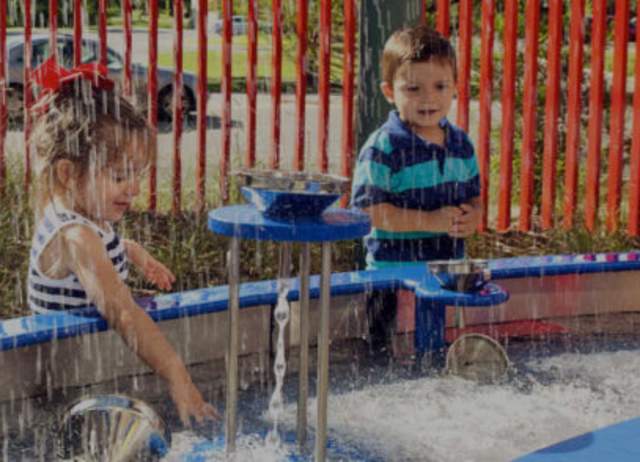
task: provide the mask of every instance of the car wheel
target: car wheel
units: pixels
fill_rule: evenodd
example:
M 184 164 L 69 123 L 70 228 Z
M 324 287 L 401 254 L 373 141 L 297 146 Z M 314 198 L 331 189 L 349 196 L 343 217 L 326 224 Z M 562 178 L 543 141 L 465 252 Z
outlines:
M 24 96 L 23 93 L 23 87 L 19 84 L 10 84 L 7 90 L 7 113 L 10 124 L 15 123 L 20 123 L 23 119 L 23 110 L 24 112 L 23 103 Z
M 173 87 L 169 85 L 161 90 L 158 95 L 158 119 L 166 121 L 171 121 L 173 114 Z M 182 94 L 183 113 L 187 114 L 195 110 L 195 96 L 189 87 L 184 86 Z

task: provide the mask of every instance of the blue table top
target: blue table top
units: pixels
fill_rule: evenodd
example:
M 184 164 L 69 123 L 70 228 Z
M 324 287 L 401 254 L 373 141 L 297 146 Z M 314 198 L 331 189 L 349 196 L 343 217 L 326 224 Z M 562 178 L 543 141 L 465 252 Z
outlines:
M 308 217 L 287 221 L 274 220 L 266 217 L 251 204 L 218 208 L 208 213 L 208 226 L 211 231 L 222 235 L 244 239 L 299 242 L 322 242 L 343 240 L 359 238 L 367 234 L 370 229 L 370 220 L 367 214 L 357 210 L 351 209 L 330 208 L 318 217 Z
M 603 462 L 607 461 L 624 462 L 636 462 L 640 460 L 640 418 L 635 418 L 574 437 L 517 459 L 513 462 Z
M 428 273 L 425 263 L 417 263 L 383 270 L 359 271 L 331 274 L 331 296 L 355 294 L 373 290 L 394 290 L 400 288 L 414 291 L 418 299 L 459 306 L 484 306 L 497 303 L 507 294 L 492 284 L 486 285 L 487 292 L 468 294 L 452 292 L 440 288 L 435 278 Z M 492 279 L 499 283 L 503 279 L 530 277 L 542 277 L 548 275 L 579 274 L 625 271 L 640 271 L 640 251 L 631 252 L 571 255 L 556 255 L 499 259 L 490 261 Z M 0 351 L 42 343 L 66 337 L 107 330 L 108 325 L 95 309 L 86 308 L 73 312 L 33 315 L 0 321 Z M 154 320 L 159 321 L 227 310 L 228 305 L 229 287 L 224 285 L 183 292 L 164 294 L 139 302 Z M 276 303 L 278 294 L 276 280 L 242 283 L 240 289 L 240 307 L 246 307 Z M 310 277 L 311 298 L 318 298 L 320 293 L 320 277 L 316 275 Z M 298 280 L 294 278 L 292 290 L 288 294 L 288 300 L 299 300 Z

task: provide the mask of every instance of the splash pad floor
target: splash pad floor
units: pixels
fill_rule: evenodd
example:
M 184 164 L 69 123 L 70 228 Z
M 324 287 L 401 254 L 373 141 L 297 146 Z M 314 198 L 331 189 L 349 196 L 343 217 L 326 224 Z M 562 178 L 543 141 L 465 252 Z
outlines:
M 510 338 L 504 344 L 514 367 L 508 377 L 496 384 L 480 385 L 431 370 L 418 370 L 387 358 L 371 357 L 364 341 L 337 342 L 332 346 L 331 391 L 329 399 L 329 436 L 335 450 L 328 453 L 330 460 L 360 460 L 361 455 L 372 461 L 506 461 L 594 429 L 636 417 L 640 406 L 640 328 L 640 312 L 552 320 L 570 331 L 566 334 L 549 334 L 533 338 Z M 55 422 L 66 405 L 81 394 L 94 394 L 116 391 L 145 399 L 165 417 L 173 433 L 173 444 L 166 461 L 224 460 L 221 442 L 222 424 L 214 424 L 187 431 L 181 428 L 163 384 L 152 374 L 79 389 L 52 391 L 50 396 L 4 403 L 0 408 L 3 432 L 2 460 L 54 460 Z M 242 368 L 239 408 L 240 436 L 238 440 L 239 461 L 287 460 L 282 454 L 295 451 L 291 436 L 295 431 L 296 374 L 288 375 L 285 386 L 286 406 L 283 420 L 279 425 L 285 443 L 279 451 L 265 447 L 263 435 L 272 427 L 266 417 L 271 388 L 269 376 L 257 357 L 255 363 Z M 221 409 L 224 403 L 221 364 L 203 364 L 192 367 L 194 378 L 209 400 Z M 315 402 L 312 398 L 309 404 L 309 422 L 312 427 L 315 421 Z M 289 356 L 294 371 L 296 351 L 292 351 Z M 315 382 L 312 376 L 310 396 L 315 396 Z M 314 442 L 310 433 L 308 448 L 312 451 Z

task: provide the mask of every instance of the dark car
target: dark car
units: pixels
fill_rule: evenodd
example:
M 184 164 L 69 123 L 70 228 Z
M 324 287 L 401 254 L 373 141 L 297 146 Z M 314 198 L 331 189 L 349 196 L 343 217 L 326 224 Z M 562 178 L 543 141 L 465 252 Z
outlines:
M 10 36 L 7 43 L 8 69 L 8 112 L 11 119 L 21 119 L 23 107 L 24 47 L 24 36 Z M 172 114 L 173 86 L 174 70 L 166 68 L 158 68 L 157 76 L 158 80 L 158 115 L 160 119 L 171 120 Z M 139 108 L 146 109 L 148 68 L 139 64 L 132 64 L 132 80 L 134 88 L 134 101 Z M 45 34 L 35 34 L 32 39 L 32 52 L 31 65 L 33 70 L 50 56 L 49 36 Z M 183 105 L 185 113 L 196 110 L 196 102 L 195 98 L 197 80 L 196 76 L 190 73 L 183 73 Z M 62 66 L 68 68 L 73 67 L 73 53 L 74 47 L 73 36 L 68 34 L 59 34 L 57 40 L 59 61 Z M 124 70 L 124 65 L 122 57 L 112 49 L 107 48 L 107 65 L 110 78 L 117 82 L 122 82 Z M 99 57 L 99 40 L 92 38 L 83 38 L 82 43 L 82 63 L 98 62 Z

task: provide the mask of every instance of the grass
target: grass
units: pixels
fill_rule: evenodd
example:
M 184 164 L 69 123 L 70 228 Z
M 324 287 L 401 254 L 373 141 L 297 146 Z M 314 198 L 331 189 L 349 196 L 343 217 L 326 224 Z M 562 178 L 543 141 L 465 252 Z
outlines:
M 635 73 L 636 51 L 635 46 L 629 46 L 627 49 L 627 62 L 626 77 L 634 77 Z M 607 47 L 605 54 L 605 70 L 610 73 L 613 72 L 614 63 L 613 63 L 615 54 L 613 47 Z
M 138 210 L 130 213 L 118 226 L 121 233 L 140 242 L 173 270 L 178 278 L 172 290 L 181 291 L 227 283 L 225 255 L 228 247 L 228 240 L 207 230 L 205 214 L 186 213 L 176 216 L 166 213 L 155 214 Z M 0 319 L 30 314 L 26 304 L 26 278 L 31 235 L 33 228 L 33 212 L 20 184 L 21 175 L 19 171 L 10 172 L 0 211 Z M 567 232 L 560 230 L 523 233 L 514 231 L 502 234 L 489 232 L 468 239 L 468 254 L 472 257 L 493 258 L 526 255 L 563 254 L 628 250 L 640 247 L 640 239 L 627 237 L 624 233 L 609 234 L 603 231 L 591 233 L 580 228 Z M 276 278 L 277 248 L 273 243 L 243 241 L 242 246 L 242 281 Z M 335 272 L 355 270 L 360 259 L 360 245 L 358 241 L 345 241 L 335 245 L 333 267 Z M 135 293 L 155 293 L 153 289 L 134 271 L 130 283 Z M 320 246 L 312 246 L 312 273 L 320 273 Z M 160 194 L 161 210 L 165 210 L 169 194 Z M 293 263 L 299 261 L 296 253 L 299 249 L 294 248 Z
M 219 83 L 221 79 L 222 65 L 222 50 L 218 48 L 209 49 L 207 56 L 207 73 L 209 82 L 213 84 Z M 247 73 L 247 52 L 244 48 L 240 50 L 232 47 L 232 78 L 245 80 Z M 258 50 L 257 75 L 259 79 L 266 79 L 271 77 L 271 48 L 263 48 Z M 295 61 L 283 53 L 282 70 L 282 80 L 286 82 L 294 82 L 296 77 L 295 70 Z M 197 51 L 188 49 L 183 52 L 183 67 L 185 71 L 193 73 L 197 72 L 198 55 Z M 158 54 L 158 62 L 160 66 L 174 67 L 173 52 L 166 52 Z M 234 36 L 234 45 L 241 45 L 246 44 L 246 36 Z M 215 35 L 209 42 L 209 46 L 216 46 L 220 45 L 221 41 L 219 36 Z
M 143 11 L 139 9 L 134 9 L 132 13 L 132 27 L 137 28 L 148 28 L 149 22 L 148 15 L 143 14 Z M 109 9 L 107 21 L 108 26 L 122 26 L 123 22 L 122 15 L 118 6 Z M 158 17 L 158 28 L 172 28 L 174 22 L 173 17 L 169 15 L 169 13 L 160 9 Z M 185 18 L 184 22 L 185 26 L 188 24 L 189 18 Z

